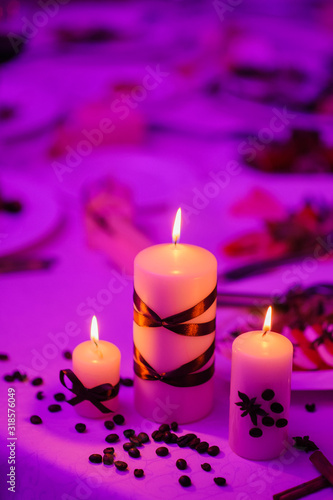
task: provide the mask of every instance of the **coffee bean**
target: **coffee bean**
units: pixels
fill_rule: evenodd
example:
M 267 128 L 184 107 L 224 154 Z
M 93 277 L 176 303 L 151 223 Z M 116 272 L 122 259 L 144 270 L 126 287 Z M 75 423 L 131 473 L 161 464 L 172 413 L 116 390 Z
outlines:
M 9 360 L 9 356 L 7 354 L 1 353 L 0 356 L 0 361 L 7 361 Z
M 195 438 L 191 440 L 188 444 L 189 448 L 194 449 L 195 449 L 198 444 L 199 446 L 200 440 L 199 438 Z
M 129 451 L 129 449 L 133 448 L 133 443 L 129 442 L 125 442 L 123 445 L 123 449 L 127 452 Z
M 161 432 L 163 432 L 170 431 L 170 427 L 169 424 L 164 424 L 166 423 L 160 425 L 158 430 Z
M 104 465 L 112 465 L 114 461 L 114 455 L 111 453 L 105 453 L 103 456 L 103 461 Z
M 110 433 L 112 434 L 107 435 L 105 439 L 106 442 L 110 443 L 114 443 L 118 441 L 119 440 L 119 436 L 116 434 Z
M 71 351 L 67 351 L 69 350 L 63 352 L 63 354 L 64 358 L 70 360 L 72 359 L 72 355 Z
M 36 415 L 34 415 L 30 417 L 30 422 L 33 424 L 37 425 L 42 423 L 42 419 L 38 416 Z
M 43 383 L 43 379 L 41 377 L 37 377 L 35 378 L 31 381 L 31 383 L 32 385 L 37 386 L 42 385 Z
M 4 380 L 7 382 L 12 382 L 16 379 L 11 375 L 8 374 L 4 376 Z
M 176 467 L 180 470 L 185 470 L 187 467 L 187 463 L 185 459 L 178 459 L 176 462 Z
M 226 484 L 226 479 L 222 477 L 216 477 L 215 476 L 214 481 L 218 486 L 225 486 Z
M 158 456 L 163 457 L 167 456 L 169 453 L 169 451 L 167 447 L 160 447 L 155 450 L 155 451 Z
M 182 436 L 178 437 L 177 442 L 178 446 L 182 448 L 188 446 L 188 444 L 194 439 L 198 437 L 195 434 L 191 433 L 190 433 Z
M 144 476 L 144 472 L 143 469 L 134 469 L 134 476 L 138 478 L 140 478 Z
M 127 430 L 123 431 L 124 436 L 128 439 L 130 436 L 134 436 L 135 434 L 135 430 L 131 429 L 125 429 Z
M 198 453 L 202 454 L 208 451 L 209 446 L 208 442 L 202 441 L 195 448 Z
M 114 447 L 108 447 L 104 449 L 103 452 L 105 454 L 114 454 Z
M 178 436 L 174 433 L 170 433 L 170 443 L 174 443 L 173 444 L 177 443 Z
M 14 381 L 15 379 L 21 382 L 25 382 L 23 381 L 27 380 L 27 375 L 25 374 L 23 374 L 17 370 L 15 371 L 14 372 L 12 376 L 14 377 Z
M 152 439 L 156 442 L 161 442 L 163 440 L 164 434 L 163 432 L 158 431 L 154 431 L 152 434 Z
M 132 444 L 133 445 L 136 447 L 140 447 L 142 446 L 142 442 L 137 438 L 139 437 L 134 436 L 130 436 L 129 440 Z
M 288 425 L 288 423 L 287 419 L 281 418 L 276 421 L 276 427 L 281 428 L 282 428 Z
M 75 425 L 75 428 L 78 433 L 82 433 L 85 432 L 86 428 L 86 425 L 83 423 L 79 423 Z
M 133 447 L 128 450 L 129 457 L 130 455 L 133 458 L 139 458 L 141 456 L 140 452 L 137 448 Z
M 201 468 L 205 471 L 209 472 L 212 469 L 210 464 L 208 463 L 203 463 L 202 465 L 201 463 Z
M 275 395 L 274 391 L 270 389 L 266 389 L 261 395 L 262 399 L 266 400 L 264 401 L 269 401 L 273 399 Z
M 178 423 L 176 422 L 172 422 L 170 425 L 171 430 L 175 432 L 178 430 Z
M 108 420 L 104 422 L 104 425 L 106 429 L 111 430 L 115 427 L 115 425 L 113 421 Z
M 123 415 L 119 414 L 118 414 L 113 417 L 113 421 L 118 425 L 123 425 L 125 423 L 125 419 Z
M 39 391 L 38 393 L 37 391 L 36 398 L 39 400 L 43 400 L 45 397 L 43 391 Z
M 48 406 L 48 410 L 53 413 L 61 411 L 62 408 L 61 407 L 59 404 L 53 404 Z
M 66 397 L 63 393 L 57 393 L 54 395 L 54 399 L 59 402 L 64 401 L 65 401 Z
M 121 471 L 123 471 L 127 469 L 128 465 L 126 462 L 122 461 L 115 461 L 114 464 L 117 469 Z
M 89 456 L 89 461 L 92 463 L 97 464 L 102 463 L 102 456 L 99 454 L 93 454 Z
M 134 383 L 132 379 L 128 378 L 120 378 L 120 383 L 124 386 L 128 387 L 132 387 Z
M 259 438 L 261 437 L 263 433 L 261 429 L 255 427 L 250 429 L 249 434 L 250 436 L 255 438 Z
M 214 445 L 215 446 L 210 446 L 207 451 L 207 453 L 211 456 L 216 456 L 220 453 L 220 449 L 219 447 Z
M 180 477 L 178 481 L 179 481 L 180 485 L 184 487 L 188 487 L 192 485 L 191 480 L 189 476 L 185 475 L 184 475 Z
M 279 403 L 275 402 L 276 403 L 272 403 L 270 407 L 272 412 L 277 413 L 282 413 L 284 410 L 283 406 Z
M 274 423 L 275 423 L 273 418 L 268 416 L 264 416 L 262 419 L 262 424 L 265 426 L 270 427 L 274 425 Z
M 149 438 L 148 434 L 144 432 L 140 432 L 137 437 L 140 441 L 140 442 L 144 444 L 145 443 L 149 442 Z
M 172 441 L 172 436 L 170 431 L 167 431 L 163 433 L 163 441 L 166 443 L 171 443 Z
M 308 412 L 314 412 L 316 411 L 316 407 L 315 403 L 311 403 L 313 404 L 305 404 L 305 407 Z

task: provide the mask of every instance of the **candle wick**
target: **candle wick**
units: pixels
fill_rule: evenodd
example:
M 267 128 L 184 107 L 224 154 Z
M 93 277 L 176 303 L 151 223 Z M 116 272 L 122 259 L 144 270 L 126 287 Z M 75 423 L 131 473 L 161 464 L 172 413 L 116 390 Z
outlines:
M 265 330 L 263 330 L 263 336 L 264 336 L 271 330 L 267 329 Z

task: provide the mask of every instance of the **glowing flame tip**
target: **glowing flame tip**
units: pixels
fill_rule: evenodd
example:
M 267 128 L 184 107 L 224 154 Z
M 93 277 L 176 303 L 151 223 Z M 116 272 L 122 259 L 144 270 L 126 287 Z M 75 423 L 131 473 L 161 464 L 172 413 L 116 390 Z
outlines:
M 265 333 L 271 330 L 271 326 L 272 310 L 272 306 L 269 306 L 267 310 L 267 311 L 263 327 L 263 332 Z
M 96 346 L 97 344 L 99 339 L 98 326 L 97 319 L 95 315 L 94 315 L 91 322 L 91 326 L 90 335 L 92 341 Z
M 174 245 L 175 244 L 176 244 L 180 237 L 181 219 L 181 209 L 180 207 L 177 211 L 173 227 L 172 237 Z

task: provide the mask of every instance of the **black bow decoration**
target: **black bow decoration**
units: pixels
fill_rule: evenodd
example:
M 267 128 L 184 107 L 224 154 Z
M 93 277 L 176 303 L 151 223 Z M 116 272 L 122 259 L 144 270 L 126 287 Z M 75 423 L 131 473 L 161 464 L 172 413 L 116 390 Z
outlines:
M 73 406 L 84 401 L 90 401 L 98 409 L 103 413 L 112 413 L 112 410 L 108 409 L 102 402 L 110 400 L 118 395 L 120 383 L 118 382 L 114 387 L 109 383 L 105 383 L 97 386 L 90 389 L 86 388 L 72 370 L 68 369 L 60 370 L 60 381 L 62 385 L 77 396 L 67 401 L 67 402 Z M 65 376 L 72 382 L 72 388 L 68 387 L 66 384 Z
M 175 387 L 191 387 L 200 385 L 206 382 L 213 376 L 214 370 L 214 362 L 206 370 L 198 371 L 213 357 L 215 346 L 215 342 L 214 340 L 206 351 L 193 360 L 172 371 L 160 374 L 143 358 L 138 349 L 134 345 L 134 371 L 137 376 L 144 380 L 154 381 L 158 380 Z
M 144 303 L 135 290 L 133 298 L 134 302 L 134 320 L 137 325 L 145 327 L 163 327 L 178 334 L 188 336 L 203 336 L 214 332 L 216 327 L 216 322 L 215 318 L 207 322 L 201 323 L 191 323 L 183 324 L 186 322 L 201 315 L 210 308 L 215 301 L 217 296 L 217 289 L 216 285 L 212 292 L 204 299 L 194 306 L 182 312 L 163 319 L 146 304 Z

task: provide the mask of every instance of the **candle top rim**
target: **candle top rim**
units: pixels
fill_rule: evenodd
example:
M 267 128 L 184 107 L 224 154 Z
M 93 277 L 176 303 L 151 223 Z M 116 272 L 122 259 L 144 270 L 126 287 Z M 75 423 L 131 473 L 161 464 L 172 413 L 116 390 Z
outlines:
M 241 352 L 243 354 L 253 357 L 265 355 L 272 357 L 280 357 L 282 352 L 285 354 L 288 349 L 291 353 L 293 350 L 293 346 L 290 340 L 282 334 L 269 330 L 264 334 L 263 330 L 252 331 L 246 332 L 240 335 L 233 341 L 232 350 L 235 353 Z
M 214 255 L 208 250 L 200 246 L 190 244 L 178 243 L 165 243 L 150 246 L 138 253 L 134 261 L 134 267 L 143 269 L 153 274 L 170 275 L 182 275 L 189 274 L 195 276 L 199 276 L 213 270 L 216 274 L 217 268 L 217 261 Z

